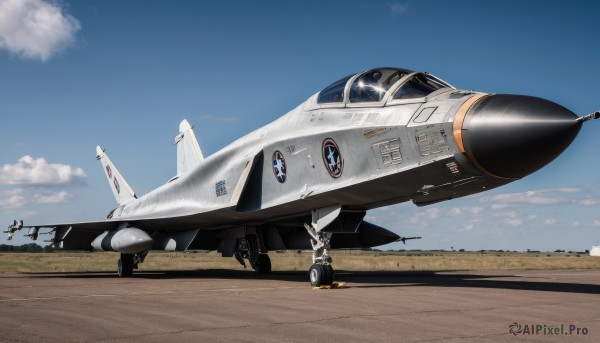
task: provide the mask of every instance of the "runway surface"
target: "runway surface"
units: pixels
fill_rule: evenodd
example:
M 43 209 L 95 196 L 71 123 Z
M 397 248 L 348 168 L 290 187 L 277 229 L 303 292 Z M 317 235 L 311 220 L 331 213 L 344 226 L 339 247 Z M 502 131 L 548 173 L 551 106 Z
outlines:
M 337 272 L 336 280 L 346 282 L 347 289 L 316 290 L 310 287 L 305 272 L 280 272 L 263 279 L 252 272 L 224 270 L 181 272 L 138 272 L 134 278 L 118 278 L 113 273 L 0 274 L 0 342 L 269 342 L 297 341 L 328 342 L 485 341 L 600 342 L 600 270 L 436 272 Z M 513 331 L 522 331 L 516 336 L 508 331 L 513 324 Z M 573 326 L 580 330 L 567 335 Z M 537 324 L 541 331 L 534 332 Z

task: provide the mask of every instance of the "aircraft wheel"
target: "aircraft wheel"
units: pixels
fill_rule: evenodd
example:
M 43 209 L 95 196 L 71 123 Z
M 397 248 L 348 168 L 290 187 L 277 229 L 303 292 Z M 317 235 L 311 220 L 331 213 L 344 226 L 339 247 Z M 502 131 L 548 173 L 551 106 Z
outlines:
M 134 267 L 134 255 L 132 254 L 121 254 L 121 256 L 119 260 L 118 261 L 118 275 L 121 277 L 128 277 L 132 276 Z
M 256 272 L 260 274 L 270 274 L 272 270 L 271 261 L 269 255 L 265 254 L 259 254 L 257 258 L 256 268 Z
M 324 285 L 329 285 L 333 284 L 334 276 L 334 271 L 331 265 L 313 264 L 309 270 L 309 274 L 311 286 L 318 287 Z
M 318 287 L 322 285 L 324 270 L 322 265 L 320 264 L 314 264 L 310 267 L 309 271 L 310 285 L 314 287 Z
M 309 275 L 311 286 L 315 287 L 319 287 L 323 285 L 331 285 L 333 281 L 333 270 L 331 266 L 327 265 L 317 264 L 313 264 L 309 270 Z
M 327 265 L 323 265 L 323 268 L 325 272 L 326 278 L 325 282 L 322 284 L 329 285 L 333 284 L 335 274 L 333 269 L 331 265 L 329 264 Z

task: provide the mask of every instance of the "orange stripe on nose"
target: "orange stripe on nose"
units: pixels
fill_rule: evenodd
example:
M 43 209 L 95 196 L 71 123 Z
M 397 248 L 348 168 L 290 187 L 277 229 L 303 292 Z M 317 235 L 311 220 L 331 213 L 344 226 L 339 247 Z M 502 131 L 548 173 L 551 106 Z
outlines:
M 465 153 L 464 145 L 462 137 L 462 129 L 464 121 L 468 112 L 476 102 L 489 95 L 488 94 L 482 93 L 478 93 L 466 100 L 464 104 L 459 108 L 456 114 L 453 124 L 453 135 L 456 143 L 459 149 L 463 153 Z

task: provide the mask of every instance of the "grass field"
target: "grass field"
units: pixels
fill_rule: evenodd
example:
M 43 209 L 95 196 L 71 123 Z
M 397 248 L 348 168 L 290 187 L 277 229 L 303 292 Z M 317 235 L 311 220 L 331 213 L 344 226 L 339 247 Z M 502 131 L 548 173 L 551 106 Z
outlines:
M 336 251 L 332 253 L 335 270 L 362 271 L 410 271 L 414 270 L 431 271 L 458 270 L 559 269 L 600 269 L 600 257 L 559 253 L 520 253 L 468 252 L 464 253 L 454 252 L 395 252 Z M 92 253 L 68 252 L 56 252 L 52 253 L 0 253 L 0 273 L 14 272 L 25 273 L 64 272 L 111 272 L 116 271 L 117 253 L 96 252 Z M 233 258 L 222 258 L 219 253 L 169 252 L 151 252 L 144 263 L 140 265 L 140 270 L 152 271 L 226 269 L 239 270 L 244 268 Z M 307 271 L 311 263 L 311 252 L 305 251 L 301 253 L 293 252 L 280 253 L 272 252 L 270 254 L 274 271 Z

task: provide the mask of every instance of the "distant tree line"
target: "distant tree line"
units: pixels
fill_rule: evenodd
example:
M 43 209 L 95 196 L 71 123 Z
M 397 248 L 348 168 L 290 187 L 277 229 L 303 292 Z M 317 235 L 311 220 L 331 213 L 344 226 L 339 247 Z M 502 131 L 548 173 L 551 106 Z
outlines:
M 26 252 L 30 253 L 43 252 L 51 252 L 55 249 L 50 245 L 43 247 L 35 243 L 27 243 L 29 244 L 24 244 L 20 246 L 9 245 L 5 244 L 0 244 L 0 252 Z

